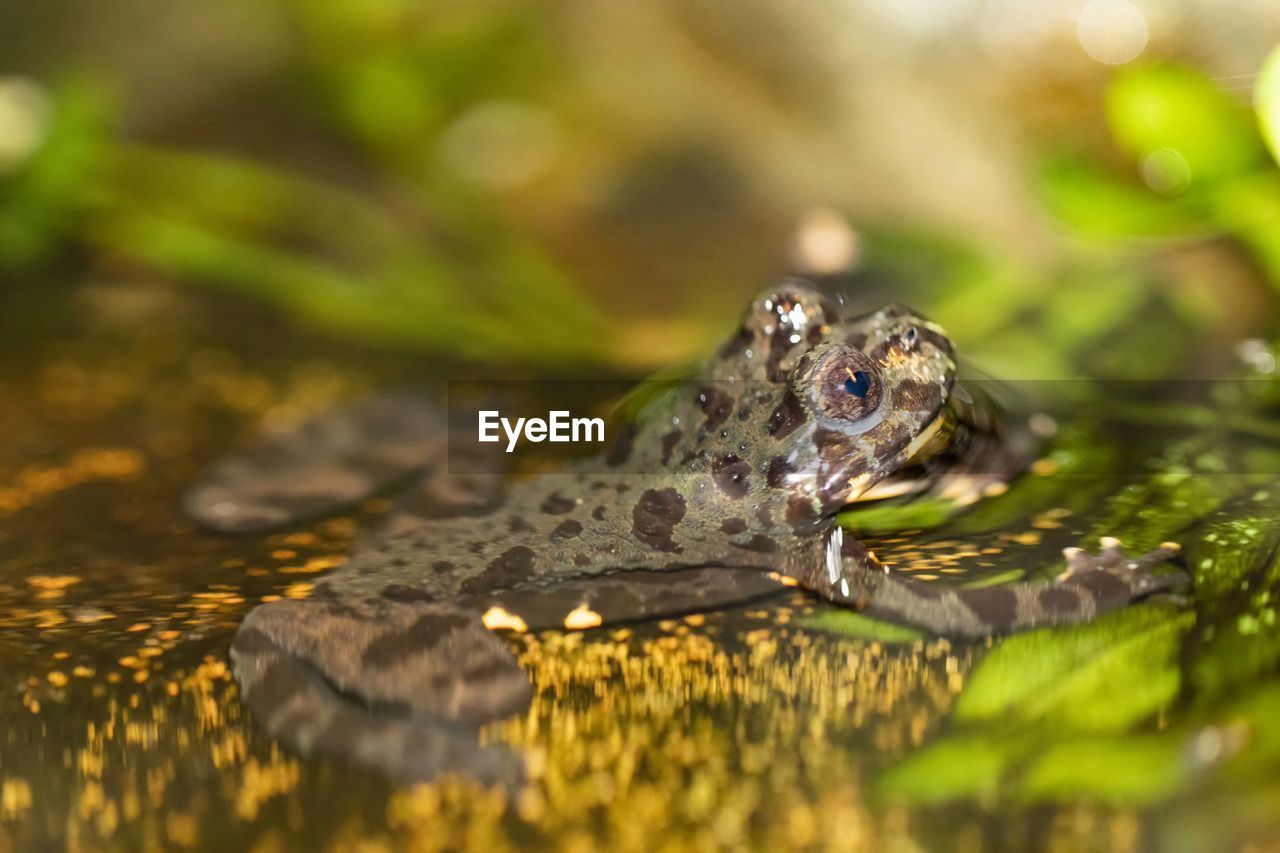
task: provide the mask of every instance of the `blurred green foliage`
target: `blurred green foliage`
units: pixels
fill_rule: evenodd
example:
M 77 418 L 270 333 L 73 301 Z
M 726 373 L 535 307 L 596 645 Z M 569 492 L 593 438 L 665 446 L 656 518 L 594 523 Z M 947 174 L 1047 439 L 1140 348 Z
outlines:
M 1106 114 L 1110 135 L 1127 168 L 1107 168 L 1089 151 L 1066 148 L 1048 159 L 1039 177 L 1038 187 L 1048 210 L 1079 234 L 1122 241 L 1230 237 L 1240 242 L 1264 268 L 1271 282 L 1280 287 L 1280 173 L 1273 158 L 1268 157 L 1261 130 L 1267 127 L 1274 97 L 1265 95 L 1275 70 L 1263 70 L 1256 113 L 1196 69 L 1170 64 L 1128 66 L 1117 73 L 1106 94 Z

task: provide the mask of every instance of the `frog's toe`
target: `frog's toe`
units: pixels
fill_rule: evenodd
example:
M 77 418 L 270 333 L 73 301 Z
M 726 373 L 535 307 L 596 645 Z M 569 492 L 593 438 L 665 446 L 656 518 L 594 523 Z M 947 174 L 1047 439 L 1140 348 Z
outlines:
M 1100 541 L 1101 548 L 1096 555 L 1079 548 L 1068 548 L 1063 551 L 1068 566 L 1055 578 L 1058 584 L 1083 584 L 1094 586 L 1107 583 L 1102 576 L 1121 583 L 1127 588 L 1130 599 L 1183 587 L 1189 579 L 1181 570 L 1155 572 L 1181 550 L 1177 543 L 1167 542 L 1148 552 L 1132 558 L 1125 554 L 1120 541 L 1113 537 L 1102 537 Z

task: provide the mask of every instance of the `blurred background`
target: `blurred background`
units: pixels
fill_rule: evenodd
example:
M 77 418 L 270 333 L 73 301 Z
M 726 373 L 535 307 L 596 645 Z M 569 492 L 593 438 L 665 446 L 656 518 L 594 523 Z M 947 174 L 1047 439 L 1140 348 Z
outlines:
M 813 3 L 470 0 L 423 5 L 402 0 L 298 0 L 172 4 L 155 0 L 4 2 L 0 53 L 0 309 L 33 317 L 49 289 L 75 293 L 76 310 L 131 326 L 210 322 L 198 305 L 211 294 L 342 340 L 482 362 L 634 373 L 705 351 L 760 285 L 788 271 L 843 277 L 869 305 L 897 297 L 938 318 L 987 370 L 1016 375 L 1204 373 L 1237 356 L 1240 341 L 1268 337 L 1280 272 L 1280 176 L 1265 136 L 1280 144 L 1280 60 L 1264 61 L 1280 39 L 1280 5 L 1265 0 L 825 0 Z

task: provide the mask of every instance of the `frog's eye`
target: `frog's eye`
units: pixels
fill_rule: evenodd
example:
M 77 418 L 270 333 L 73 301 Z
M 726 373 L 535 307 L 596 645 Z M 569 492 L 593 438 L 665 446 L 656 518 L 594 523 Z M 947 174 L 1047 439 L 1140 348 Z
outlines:
M 816 401 L 823 414 L 832 419 L 848 423 L 861 420 L 879 409 L 881 398 L 881 384 L 877 369 L 869 358 L 857 350 L 842 348 L 829 353 L 822 359 L 814 374 L 817 380 Z
M 857 371 L 850 371 L 849 375 L 844 384 L 845 391 L 859 398 L 865 398 L 870 391 L 871 383 L 869 375 L 863 371 L 859 370 Z

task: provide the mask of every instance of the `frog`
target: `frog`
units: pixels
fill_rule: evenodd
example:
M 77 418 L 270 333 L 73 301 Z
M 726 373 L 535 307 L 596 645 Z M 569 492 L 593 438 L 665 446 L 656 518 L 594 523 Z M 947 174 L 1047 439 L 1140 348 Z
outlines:
M 585 628 L 733 605 L 795 587 L 828 602 L 959 641 L 1081 621 L 1183 585 L 1185 573 L 1165 565 L 1179 551 L 1176 542 L 1130 557 L 1116 540 L 1104 539 L 1097 553 L 1069 547 L 1061 572 L 1051 579 L 972 588 L 921 581 L 889 568 L 836 520 L 842 508 L 897 481 L 919 490 L 958 472 L 979 488 L 1027 456 L 988 413 L 983 415 L 958 383 L 955 345 L 941 326 L 896 303 L 862 313 L 810 281 L 788 278 L 756 294 L 728 339 L 697 367 L 693 378 L 652 394 L 602 453 L 553 471 L 511 482 L 446 465 L 448 418 L 427 402 L 390 394 L 316 418 L 217 463 L 185 497 L 187 513 L 211 531 L 258 534 L 352 506 L 399 483 L 409 495 L 380 534 L 357 548 L 346 562 L 318 580 L 308 598 L 268 601 L 250 610 L 231 642 L 230 660 L 243 699 L 267 734 L 304 754 L 346 759 L 400 779 L 422 780 L 457 771 L 488 781 L 518 777 L 519 758 L 499 744 L 481 745 L 474 734 L 482 724 L 521 712 L 534 691 L 503 632 Z

